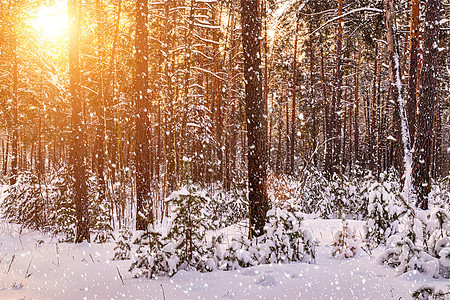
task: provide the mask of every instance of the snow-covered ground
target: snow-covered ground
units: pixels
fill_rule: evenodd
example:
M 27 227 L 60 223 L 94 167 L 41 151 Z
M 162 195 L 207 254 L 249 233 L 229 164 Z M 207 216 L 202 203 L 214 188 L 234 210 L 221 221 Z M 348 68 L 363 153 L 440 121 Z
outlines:
M 372 257 L 362 251 L 355 258 L 344 260 L 339 260 L 331 257 L 331 243 L 334 233 L 341 228 L 341 220 L 331 220 L 309 219 L 303 223 L 320 241 L 317 251 L 317 264 L 300 263 L 280 265 L 266 265 L 231 271 L 219 271 L 204 273 L 181 271 L 172 278 L 146 279 L 134 279 L 128 269 L 131 261 L 112 261 L 114 244 L 70 244 L 58 243 L 49 236 L 35 231 L 23 230 L 21 234 L 18 227 L 4 222 L 0 223 L 0 299 L 189 299 L 409 299 L 412 291 L 424 283 L 430 284 L 447 291 L 450 283 L 447 279 L 433 279 L 428 276 L 413 272 L 397 277 L 394 269 L 378 264 L 377 257 L 381 250 L 375 250 Z M 349 225 L 361 232 L 362 221 L 349 221 Z M 231 235 L 238 230 L 236 226 L 226 230 Z

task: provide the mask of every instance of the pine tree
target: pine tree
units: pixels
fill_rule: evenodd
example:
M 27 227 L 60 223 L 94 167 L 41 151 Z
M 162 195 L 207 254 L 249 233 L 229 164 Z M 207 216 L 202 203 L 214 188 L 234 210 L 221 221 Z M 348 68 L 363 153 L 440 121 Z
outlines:
M 149 118 L 149 109 L 148 78 L 149 74 L 148 67 L 148 30 L 147 26 L 148 16 L 148 0 L 138 0 L 136 3 L 136 38 L 135 42 L 136 52 L 135 56 L 136 62 L 135 86 L 136 90 L 136 126 L 135 130 L 136 140 L 136 182 L 137 204 L 136 229 L 141 230 L 146 230 L 149 222 L 152 222 L 152 206 L 146 205 L 150 198 L 150 176 L 149 153 L 149 129 L 150 125 Z
M 259 16 L 258 0 L 241 0 L 242 36 L 244 59 L 245 94 L 248 147 L 248 180 L 250 211 L 250 236 L 258 236 L 262 234 L 266 218 L 266 214 L 269 208 L 268 200 L 264 188 L 264 182 L 266 175 L 265 126 L 264 115 L 264 110 L 265 106 L 263 101 L 262 92 L 261 57 L 259 38 L 261 23 Z
M 90 241 L 89 227 L 87 209 L 87 200 L 86 173 L 85 156 L 86 147 L 82 111 L 82 104 L 81 81 L 79 56 L 80 22 L 79 17 L 80 11 L 80 3 L 76 0 L 68 0 L 69 26 L 69 62 L 70 84 L 70 92 L 72 107 L 72 134 L 71 157 L 71 166 L 74 178 L 76 222 L 76 237 L 75 241 L 79 243 L 85 240 Z
M 428 0 L 425 5 L 425 24 L 423 54 L 423 64 L 420 77 L 421 85 L 420 95 L 418 107 L 417 126 L 414 148 L 413 173 L 413 183 L 417 196 L 417 206 L 423 209 L 428 209 L 428 198 L 431 188 L 431 159 L 433 151 L 432 147 L 433 127 L 436 116 L 437 90 L 438 62 L 438 52 L 440 24 L 440 0 Z

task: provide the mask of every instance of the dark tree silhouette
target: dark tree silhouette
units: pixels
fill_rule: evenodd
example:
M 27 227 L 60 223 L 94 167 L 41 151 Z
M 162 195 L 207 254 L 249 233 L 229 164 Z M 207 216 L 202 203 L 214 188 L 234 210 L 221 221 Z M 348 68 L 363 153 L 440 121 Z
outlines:
M 430 178 L 433 137 L 433 127 L 436 116 L 437 91 L 439 30 L 440 14 L 440 0 L 428 0 L 425 5 L 425 23 L 423 53 L 423 61 L 420 79 L 421 83 L 420 97 L 418 105 L 417 128 L 415 137 L 413 167 L 413 184 L 417 198 L 417 206 L 423 209 L 428 209 L 428 195 L 431 190 L 431 176 Z
M 70 0 L 68 3 L 69 27 L 69 65 L 70 85 L 69 89 L 71 100 L 72 110 L 71 123 L 72 133 L 71 156 L 70 162 L 74 180 L 74 198 L 76 218 L 76 236 L 75 241 L 79 243 L 85 240 L 90 241 L 89 224 L 88 219 L 87 202 L 86 169 L 85 161 L 86 151 L 85 135 L 83 123 L 82 111 L 81 78 L 79 56 L 80 25 L 79 14 L 80 7 L 77 0 Z
M 135 78 L 136 98 L 136 126 L 135 130 L 136 140 L 136 182 L 137 204 L 136 230 L 146 230 L 148 225 L 148 220 L 147 215 L 150 213 L 145 211 L 145 202 L 150 200 L 150 174 L 149 151 L 149 130 L 150 126 L 149 117 L 148 68 L 148 30 L 147 26 L 148 12 L 148 0 L 138 0 L 136 3 L 136 37 L 135 44 L 136 52 L 135 56 L 136 62 Z
M 265 107 L 263 99 L 262 90 L 261 58 L 259 37 L 260 35 L 260 20 L 258 12 L 258 0 L 241 0 L 242 36 L 244 55 L 245 98 L 248 144 L 248 168 L 250 215 L 250 236 L 258 236 L 262 234 L 268 209 L 268 200 L 264 188 L 264 182 L 266 175 L 266 163 L 264 113 Z

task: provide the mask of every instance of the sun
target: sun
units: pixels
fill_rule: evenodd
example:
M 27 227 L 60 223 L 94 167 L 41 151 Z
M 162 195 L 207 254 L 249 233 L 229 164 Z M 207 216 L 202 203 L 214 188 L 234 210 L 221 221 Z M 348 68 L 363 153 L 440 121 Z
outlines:
M 68 34 L 68 23 L 67 6 L 66 1 L 55 1 L 54 5 L 46 6 L 40 6 L 32 16 L 30 22 L 31 27 L 43 38 L 47 40 L 53 40 L 61 38 Z

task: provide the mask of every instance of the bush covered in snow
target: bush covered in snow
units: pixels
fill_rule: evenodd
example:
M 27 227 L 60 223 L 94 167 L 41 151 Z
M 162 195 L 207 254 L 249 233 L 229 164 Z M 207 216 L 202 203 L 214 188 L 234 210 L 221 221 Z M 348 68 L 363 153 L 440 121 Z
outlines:
M 371 172 L 362 169 L 357 166 L 347 174 L 338 175 L 334 174 L 330 180 L 318 171 L 306 171 L 305 181 L 300 189 L 302 201 L 301 202 L 301 207 L 304 213 L 317 213 L 324 219 L 344 217 L 354 219 L 366 219 L 368 215 L 369 188 L 377 183 Z M 392 169 L 384 175 L 383 181 L 390 184 L 390 192 L 395 193 L 399 193 L 400 187 L 399 177 L 396 171 Z
M 356 235 L 353 229 L 349 227 L 347 220 L 342 220 L 342 230 L 337 231 L 334 236 L 332 246 L 332 256 L 340 259 L 351 258 L 355 256 L 360 249 L 360 239 Z
M 315 263 L 315 246 L 316 242 L 309 230 L 303 230 L 300 228 L 302 217 L 297 205 L 292 205 L 285 208 L 275 207 L 268 211 L 267 215 L 268 221 L 265 226 L 263 235 L 250 239 L 243 235 L 233 239 L 230 245 L 224 253 L 224 257 L 221 268 L 229 270 L 238 268 L 271 263 L 285 263 L 299 261 L 311 263 Z
M 246 192 L 243 190 L 235 189 L 230 191 L 226 191 L 220 186 L 212 190 L 208 196 L 207 208 L 211 215 L 207 220 L 211 223 L 210 225 L 216 229 L 225 227 L 237 223 L 248 216 L 248 201 L 246 197 Z
M 386 244 L 388 248 L 380 257 L 381 262 L 397 268 L 399 273 L 403 273 L 412 270 L 417 270 L 428 274 L 434 277 L 441 276 L 447 278 L 449 277 L 450 256 L 447 254 L 450 250 L 450 212 L 440 208 L 436 208 L 425 211 L 420 210 L 409 207 L 405 219 L 405 230 L 389 238 Z
M 1 205 L 1 209 L 5 218 L 9 221 L 20 224 L 26 227 L 51 232 L 56 235 L 60 241 L 69 242 L 74 241 L 76 232 L 76 224 L 73 181 L 70 171 L 66 168 L 62 168 L 42 178 L 39 182 L 38 177 L 29 172 L 21 172 L 17 177 L 17 182 L 8 188 L 6 197 Z M 105 242 L 112 239 L 112 230 L 110 216 L 110 209 L 107 203 L 102 203 L 98 197 L 96 178 L 94 175 L 90 174 L 87 181 L 87 199 L 89 227 L 92 229 L 93 237 L 95 242 Z
M 367 207 L 368 214 L 364 228 L 365 234 L 365 240 L 368 246 L 375 246 L 380 244 L 384 244 L 389 237 L 397 233 L 398 229 L 400 211 L 396 199 L 397 195 L 392 190 L 391 182 L 386 179 L 387 175 L 383 173 L 380 176 L 380 181 L 372 183 L 368 189 L 366 194 L 368 206 Z
M 331 213 L 326 209 L 330 208 L 325 205 L 325 197 L 326 189 L 328 185 L 328 181 L 323 174 L 316 170 L 308 171 L 310 170 L 305 170 L 303 186 L 299 187 L 301 194 L 297 196 L 301 198 L 301 210 L 305 213 L 310 214 L 315 213 L 322 215 L 328 215 Z
M 139 276 L 145 276 L 150 278 L 162 275 L 171 276 L 181 270 L 211 271 L 216 269 L 229 270 L 238 268 L 270 263 L 285 263 L 295 261 L 303 261 L 311 263 L 315 261 L 315 242 L 310 232 L 301 230 L 300 225 L 302 218 L 297 206 L 286 208 L 277 207 L 270 210 L 267 215 L 268 220 L 262 236 L 250 239 L 245 235 L 235 237 L 223 252 L 223 235 L 206 237 L 207 231 L 214 228 L 207 225 L 211 214 L 208 208 L 215 206 L 207 205 L 214 200 L 209 198 L 205 192 L 193 187 L 186 187 L 172 194 L 167 200 L 172 212 L 169 217 L 156 227 L 152 227 L 141 235 L 137 241 L 138 248 L 134 254 L 131 270 L 139 268 Z M 121 247 L 118 251 L 123 251 Z
M 435 286 L 427 285 L 422 285 L 412 293 L 413 300 L 414 299 L 419 300 L 431 300 L 429 299 L 438 300 L 445 300 L 447 295 L 450 295 L 450 291 L 446 293 L 441 290 L 436 290 Z
M 50 231 L 59 236 L 60 241 L 69 242 L 74 242 L 76 231 L 76 223 L 74 195 L 74 182 L 69 169 L 62 168 L 50 178 L 49 192 L 50 191 L 51 206 L 49 206 L 49 225 Z M 88 173 L 86 184 L 87 192 L 87 217 L 89 221 L 89 227 L 93 236 L 93 241 L 101 243 L 113 240 L 112 229 L 110 217 L 110 209 L 109 204 L 102 201 L 98 196 L 99 194 L 96 188 L 98 186 L 96 177 L 92 173 Z
M 432 185 L 432 187 L 431 191 L 429 195 L 429 203 L 435 207 L 439 207 L 448 211 L 450 211 L 450 175 L 436 182 Z
M 143 233 L 136 242 L 139 246 L 132 264 L 131 269 L 139 268 L 140 274 L 149 278 L 161 275 L 167 275 L 171 276 L 180 270 L 192 270 L 205 271 L 212 270 L 217 268 L 217 263 L 220 259 L 218 245 L 221 241 L 221 237 L 213 237 L 209 242 L 205 242 L 207 230 L 211 229 L 210 215 L 206 209 L 207 205 L 211 200 L 204 191 L 192 187 L 184 187 L 180 190 L 172 193 L 166 201 L 171 210 L 170 216 L 163 221 L 162 224 Z
M 73 179 L 70 175 L 69 170 L 65 168 L 61 168 L 56 174 L 50 178 L 50 188 L 52 196 L 52 205 L 50 213 L 49 224 L 50 230 L 55 234 L 59 235 L 59 241 L 70 242 L 75 240 L 76 230 L 76 222 L 73 183 Z
M 116 245 L 114 248 L 115 252 L 113 259 L 114 260 L 127 260 L 131 259 L 132 243 L 132 232 L 128 229 L 130 228 L 123 228 L 119 230 L 119 233 L 116 239 L 115 237 Z
M 16 177 L 16 183 L 10 186 L 6 191 L 7 195 L 2 203 L 1 208 L 4 216 L 8 221 L 20 224 L 26 227 L 36 229 L 43 229 L 46 223 L 46 206 L 44 205 L 47 199 L 45 186 L 40 183 L 38 177 L 30 172 L 27 171 L 19 173 Z

